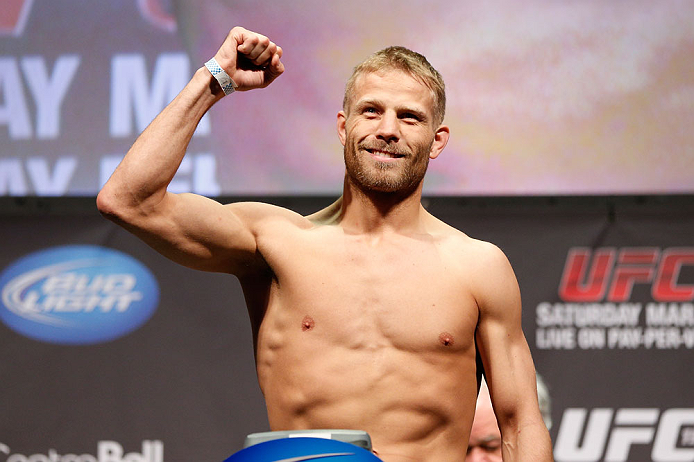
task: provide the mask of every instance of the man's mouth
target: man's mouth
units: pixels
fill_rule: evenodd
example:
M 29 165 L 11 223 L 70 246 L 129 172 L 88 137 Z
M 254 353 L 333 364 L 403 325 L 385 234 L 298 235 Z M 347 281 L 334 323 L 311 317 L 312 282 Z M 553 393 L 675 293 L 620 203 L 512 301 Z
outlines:
M 374 157 L 386 159 L 395 159 L 399 158 L 404 157 L 404 154 L 399 153 L 395 152 L 377 149 L 372 149 L 366 148 L 364 149 Z

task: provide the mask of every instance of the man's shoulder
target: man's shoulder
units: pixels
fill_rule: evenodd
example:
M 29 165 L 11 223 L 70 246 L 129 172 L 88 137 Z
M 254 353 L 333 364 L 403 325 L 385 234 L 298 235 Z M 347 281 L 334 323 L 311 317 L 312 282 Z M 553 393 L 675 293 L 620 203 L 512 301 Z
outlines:
M 268 203 L 258 202 L 236 202 L 227 204 L 226 203 L 225 207 L 254 229 L 295 227 L 298 228 L 310 228 L 312 225 L 308 219 L 298 213 L 286 208 Z
M 506 254 L 494 243 L 473 237 L 439 220 L 434 233 L 436 241 L 441 243 L 440 247 L 452 266 L 459 269 L 464 276 L 470 283 L 476 292 L 485 291 L 496 286 L 497 282 L 509 283 L 515 280 L 515 275 Z
M 517 300 L 517 282 L 509 260 L 500 247 L 493 243 L 469 236 L 463 232 L 452 227 L 448 229 L 441 227 L 441 235 L 444 242 L 444 253 L 451 268 L 457 268 L 458 273 L 469 289 L 481 312 L 491 308 L 516 306 L 511 301 Z
M 442 242 L 454 252 L 462 252 L 468 255 L 473 255 L 477 257 L 491 262 L 502 257 L 505 259 L 505 256 L 499 247 L 493 243 L 470 236 L 464 232 L 440 220 L 435 218 L 432 228 L 432 233 Z

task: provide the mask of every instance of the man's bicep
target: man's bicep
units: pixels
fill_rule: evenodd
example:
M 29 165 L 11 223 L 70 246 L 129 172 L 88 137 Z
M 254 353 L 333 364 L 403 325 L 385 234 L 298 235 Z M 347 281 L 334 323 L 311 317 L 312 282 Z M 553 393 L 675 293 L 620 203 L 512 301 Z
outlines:
M 142 212 L 139 217 L 133 218 L 122 224 L 163 255 L 176 262 L 192 268 L 208 271 L 228 272 L 236 274 L 259 259 L 257 255 L 256 241 L 248 215 L 244 210 L 252 209 L 253 205 L 235 204 L 225 205 L 208 198 L 192 194 L 167 194 L 155 208 Z
M 497 416 L 501 426 L 518 418 L 536 403 L 535 373 L 530 351 L 521 327 L 521 297 L 515 275 L 507 259 L 500 250 L 494 247 L 489 253 L 484 271 L 485 277 L 478 298 L 480 317 L 476 336 L 477 344 Z
M 537 408 L 537 400 L 535 384 L 535 371 L 530 352 L 524 334 L 514 334 L 499 326 L 492 326 L 485 329 L 481 324 L 477 333 L 477 341 L 480 355 L 493 404 L 500 426 L 522 417 L 526 409 Z

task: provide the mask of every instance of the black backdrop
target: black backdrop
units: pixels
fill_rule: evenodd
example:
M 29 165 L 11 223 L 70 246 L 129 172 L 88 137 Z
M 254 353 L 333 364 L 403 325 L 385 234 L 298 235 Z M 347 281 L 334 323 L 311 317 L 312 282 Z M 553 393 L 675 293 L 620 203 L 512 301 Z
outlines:
M 597 197 L 425 198 L 424 204 L 433 214 L 474 237 L 494 242 L 506 252 L 518 276 L 524 302 L 523 325 L 537 367 L 550 389 L 553 423 L 551 431 L 557 461 L 626 460 L 694 461 L 694 375 L 692 371 L 694 340 L 694 196 Z M 249 324 L 239 283 L 231 276 L 193 271 L 170 262 L 129 234 L 101 217 L 95 209 L 93 198 L 2 198 L 0 278 L 14 271 L 12 266 L 32 252 L 71 245 L 93 245 L 125 252 L 150 270 L 159 284 L 159 299 L 153 317 L 130 333 L 110 341 L 83 345 L 68 345 L 29 338 L 5 320 L 0 329 L 0 460 L 19 461 L 147 461 L 220 460 L 239 449 L 246 433 L 268 430 L 265 409 L 255 376 Z M 605 292 L 579 301 L 568 299 L 561 282 L 571 249 L 587 255 L 610 254 L 614 257 L 604 272 Z M 260 198 L 307 214 L 333 201 L 326 197 L 270 198 Z M 641 274 L 621 298 L 610 291 L 617 274 Z M 600 282 L 590 270 L 595 259 L 585 260 L 585 273 L 571 286 L 580 293 L 591 282 Z M 682 295 L 674 302 L 653 288 L 659 281 Z M 676 271 L 670 276 L 660 268 L 668 265 Z

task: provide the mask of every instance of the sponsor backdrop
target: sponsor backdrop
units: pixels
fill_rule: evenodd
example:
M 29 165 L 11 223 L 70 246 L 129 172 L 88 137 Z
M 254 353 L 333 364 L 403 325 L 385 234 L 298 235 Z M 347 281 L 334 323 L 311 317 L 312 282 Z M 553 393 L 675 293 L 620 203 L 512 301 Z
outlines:
M 232 276 L 194 271 L 167 261 L 134 237 L 97 215 L 92 198 L 5 199 L 0 217 L 0 295 L 0 460 L 86 462 L 222 460 L 241 448 L 245 434 L 268 430 L 264 406 L 256 381 L 249 323 L 240 287 Z M 506 252 L 517 273 L 524 301 L 523 325 L 537 367 L 550 389 L 555 457 L 559 461 L 694 461 L 694 375 L 691 371 L 694 343 L 694 200 L 693 196 L 603 198 L 429 198 L 424 201 L 431 212 L 474 237 L 495 242 Z M 333 197 L 269 199 L 305 214 L 328 204 Z

